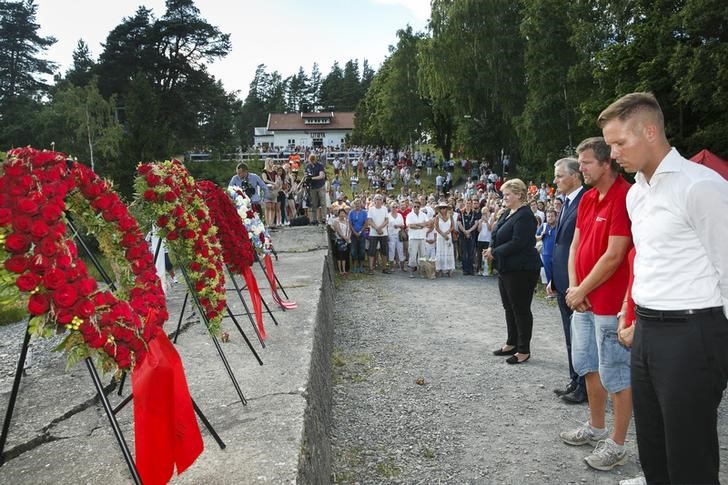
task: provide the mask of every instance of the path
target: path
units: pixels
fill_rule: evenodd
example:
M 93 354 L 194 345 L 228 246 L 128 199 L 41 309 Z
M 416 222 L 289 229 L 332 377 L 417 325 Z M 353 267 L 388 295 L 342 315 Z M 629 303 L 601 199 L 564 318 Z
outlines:
M 379 274 L 336 282 L 335 313 L 333 413 L 333 480 L 342 483 L 577 483 L 614 484 L 639 472 L 633 424 L 628 437 L 629 463 L 608 473 L 589 469 L 583 460 L 592 448 L 567 446 L 557 437 L 560 430 L 578 425 L 587 419 L 587 405 L 568 405 L 558 400 L 551 390 L 566 383 L 566 357 L 557 306 L 537 297 L 532 307 L 535 319 L 532 356 L 528 364 L 512 366 L 490 352 L 504 342 L 506 332 L 496 279 L 455 275 L 452 279 L 409 280 L 402 272 L 387 276 Z M 728 425 L 724 403 L 720 413 L 720 434 L 722 441 L 722 481 L 728 481 L 728 452 L 726 448 Z

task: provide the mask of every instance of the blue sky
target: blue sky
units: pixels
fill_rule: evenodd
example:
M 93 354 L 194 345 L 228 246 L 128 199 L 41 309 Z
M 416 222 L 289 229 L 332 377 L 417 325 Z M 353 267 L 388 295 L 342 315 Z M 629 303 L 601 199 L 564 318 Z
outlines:
M 416 32 L 424 30 L 429 16 L 429 0 L 197 0 L 196 4 L 203 17 L 226 33 L 231 33 L 232 50 L 228 56 L 210 66 L 210 72 L 222 81 L 228 91 L 238 90 L 245 96 L 257 65 L 263 63 L 269 71 L 278 70 L 284 77 L 295 73 L 301 65 L 308 74 L 314 62 L 318 62 L 320 70 L 324 76 L 336 59 L 343 65 L 348 59 L 358 59 L 360 67 L 365 57 L 376 70 L 388 54 L 388 46 L 396 43 L 396 31 L 410 24 Z M 122 18 L 132 16 L 140 4 L 150 8 L 158 18 L 164 11 L 164 0 L 35 0 L 38 7 L 37 20 L 41 27 L 41 35 L 54 37 L 59 41 L 47 51 L 46 57 L 59 64 L 62 73 L 72 62 L 71 56 L 78 40 L 82 38 L 89 46 L 96 59 L 109 31 L 119 24 Z

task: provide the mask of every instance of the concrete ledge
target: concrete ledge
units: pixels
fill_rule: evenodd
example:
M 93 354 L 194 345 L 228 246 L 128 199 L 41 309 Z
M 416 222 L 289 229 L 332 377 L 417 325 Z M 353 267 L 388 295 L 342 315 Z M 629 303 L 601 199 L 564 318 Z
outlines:
M 329 432 L 331 421 L 331 359 L 333 348 L 334 263 L 329 253 L 323 269 L 321 290 L 316 317 L 308 380 L 307 404 L 305 412 L 303 434 L 301 444 L 298 480 L 302 483 L 329 483 L 331 475 L 331 446 Z

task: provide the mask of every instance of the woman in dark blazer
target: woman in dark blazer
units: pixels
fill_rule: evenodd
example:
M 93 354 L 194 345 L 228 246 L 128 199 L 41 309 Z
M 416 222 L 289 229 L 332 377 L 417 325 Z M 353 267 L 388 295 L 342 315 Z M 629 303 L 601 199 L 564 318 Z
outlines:
M 507 210 L 501 215 L 493 231 L 491 245 L 484 253 L 484 257 L 492 262 L 499 275 L 499 287 L 506 318 L 508 338 L 506 344 L 492 353 L 498 356 L 510 355 L 506 362 L 510 364 L 520 364 L 530 359 L 530 342 L 532 334 L 533 320 L 531 304 L 541 265 L 540 257 L 535 247 L 536 219 L 527 204 L 527 187 L 520 179 L 510 179 L 501 188 L 503 195 L 503 203 Z

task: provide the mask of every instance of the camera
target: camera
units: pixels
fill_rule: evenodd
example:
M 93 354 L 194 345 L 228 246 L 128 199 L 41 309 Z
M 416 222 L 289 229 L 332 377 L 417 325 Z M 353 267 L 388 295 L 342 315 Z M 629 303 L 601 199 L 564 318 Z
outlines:
M 254 187 L 251 187 L 247 177 L 246 177 L 242 179 L 241 178 L 241 183 L 240 187 L 249 198 L 251 198 L 255 195 L 256 191 Z

